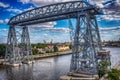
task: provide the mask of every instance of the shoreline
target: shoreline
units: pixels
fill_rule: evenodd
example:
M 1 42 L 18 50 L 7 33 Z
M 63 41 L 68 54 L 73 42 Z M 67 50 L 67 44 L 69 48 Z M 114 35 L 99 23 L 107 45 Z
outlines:
M 36 55 L 33 55 L 33 57 L 35 60 L 40 59 L 52 57 L 60 56 L 65 55 L 72 54 L 72 51 L 70 50 L 68 51 L 60 52 L 52 53 L 48 53 Z
M 51 53 L 47 53 L 43 54 L 33 55 L 33 59 L 36 60 L 40 59 L 53 57 L 65 55 L 72 54 L 72 51 L 70 49 L 69 51 L 59 52 Z M 4 59 L 0 59 L 0 65 L 2 65 L 4 61 Z

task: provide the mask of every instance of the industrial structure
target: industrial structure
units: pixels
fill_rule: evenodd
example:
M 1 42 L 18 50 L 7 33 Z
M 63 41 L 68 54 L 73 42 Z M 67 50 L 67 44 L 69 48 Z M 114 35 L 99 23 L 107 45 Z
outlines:
M 97 74 L 98 72 L 98 60 L 97 55 L 98 57 L 97 51 L 102 50 L 101 43 L 98 26 L 97 24 L 96 15 L 100 14 L 103 12 L 98 7 L 91 5 L 90 4 L 86 2 L 81 0 L 82 1 L 73 1 L 58 3 L 44 6 L 40 7 L 30 10 L 26 11 L 15 16 L 11 18 L 8 24 L 10 25 L 8 36 L 6 52 L 5 58 L 6 62 L 8 62 L 12 64 L 24 62 L 33 60 L 32 55 L 31 47 L 30 43 L 30 39 L 28 29 L 29 25 L 31 25 L 45 22 L 54 21 L 58 20 L 69 19 L 69 26 L 71 30 L 70 32 L 71 36 L 72 44 L 73 45 L 72 50 L 72 55 L 70 69 L 71 72 L 81 72 L 93 74 Z M 16 29 L 18 25 L 20 29 L 21 28 L 22 28 L 21 41 L 18 43 L 16 35 Z M 70 19 L 76 19 L 76 27 L 74 28 Z

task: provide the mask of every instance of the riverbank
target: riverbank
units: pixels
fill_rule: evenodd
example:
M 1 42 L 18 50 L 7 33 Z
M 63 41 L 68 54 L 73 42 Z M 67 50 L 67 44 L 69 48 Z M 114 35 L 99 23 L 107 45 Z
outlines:
M 72 54 L 72 51 L 70 50 L 68 51 L 60 52 L 52 53 L 48 53 L 36 55 L 33 55 L 33 57 L 35 60 L 39 59 L 52 57 L 65 55 Z M 4 61 L 4 59 L 0 59 L 0 65 L 2 65 Z
M 60 52 L 52 53 L 48 53 L 36 55 L 33 55 L 34 60 L 35 59 L 38 59 L 45 58 L 58 56 L 71 54 L 73 52 L 70 50 L 68 51 Z

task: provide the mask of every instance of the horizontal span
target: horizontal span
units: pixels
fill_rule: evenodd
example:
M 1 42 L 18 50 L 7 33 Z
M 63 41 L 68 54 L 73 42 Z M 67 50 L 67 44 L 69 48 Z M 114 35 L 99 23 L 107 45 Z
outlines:
M 8 23 L 10 25 L 17 25 L 21 26 L 34 24 L 46 22 L 59 20 L 71 18 L 76 18 L 78 14 L 82 16 L 86 15 L 86 13 L 89 13 L 91 15 L 96 15 L 101 13 L 102 12 L 100 8 L 99 10 L 99 8 L 89 4 L 90 3 L 88 3 L 84 1 L 72 1 L 68 2 L 65 2 L 53 4 L 48 5 L 32 9 L 33 10 L 29 10 L 19 14 L 11 18 Z

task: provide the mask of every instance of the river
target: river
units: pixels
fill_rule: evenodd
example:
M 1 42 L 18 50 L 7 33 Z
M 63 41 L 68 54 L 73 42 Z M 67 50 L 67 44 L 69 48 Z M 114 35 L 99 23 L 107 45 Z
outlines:
M 71 55 L 70 53 L 69 55 L 65 55 L 56 57 L 46 58 L 38 60 L 36 60 L 34 64 L 28 64 L 30 65 L 25 64 L 19 67 L 1 67 L 0 70 L 0 80 L 59 80 L 59 77 L 63 75 L 67 74 L 67 72 L 69 72 L 70 65 Z M 120 48 L 105 48 L 111 51 L 111 58 L 112 66 L 116 64 L 119 60 L 120 62 Z

